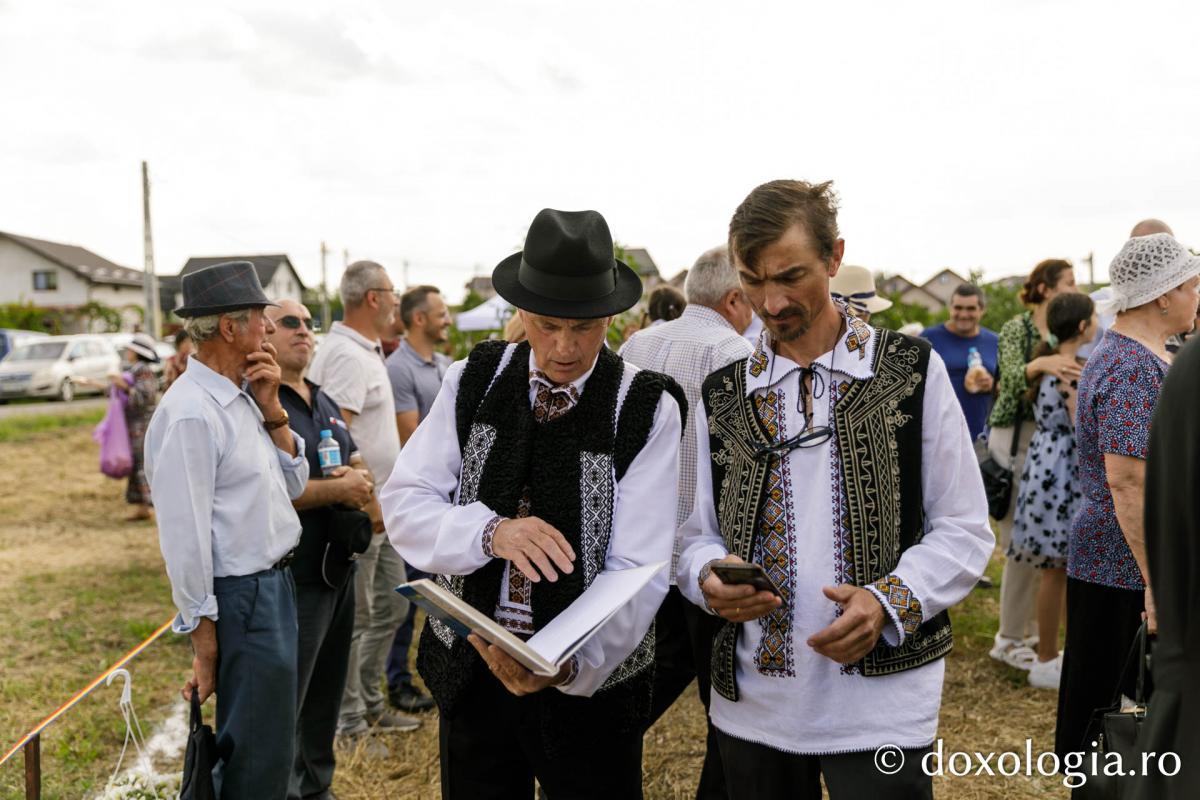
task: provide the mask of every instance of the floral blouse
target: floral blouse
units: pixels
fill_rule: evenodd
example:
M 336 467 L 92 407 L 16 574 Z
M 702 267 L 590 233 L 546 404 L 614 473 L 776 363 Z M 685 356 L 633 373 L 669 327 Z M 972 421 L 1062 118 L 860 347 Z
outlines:
M 1142 574 L 1117 520 L 1112 495 L 1108 485 L 1104 459 L 1106 453 L 1143 459 L 1147 456 L 1150 424 L 1167 365 L 1143 345 L 1109 329 L 1091 355 L 1081 377 L 1077 398 L 1077 435 L 1079 482 L 1083 497 L 1072 523 L 1069 541 L 1067 575 L 1074 579 L 1116 588 L 1139 590 L 1145 588 Z
M 1031 421 L 1033 417 L 1032 405 L 1025 397 L 1029 387 L 1025 375 L 1025 368 L 1030 355 L 1041 341 L 1041 335 L 1033 323 L 1031 312 L 1025 312 L 1008 321 L 1000 330 L 998 344 L 999 379 L 996 398 L 989 419 L 990 427 L 1013 427 L 1018 418 L 1024 421 Z

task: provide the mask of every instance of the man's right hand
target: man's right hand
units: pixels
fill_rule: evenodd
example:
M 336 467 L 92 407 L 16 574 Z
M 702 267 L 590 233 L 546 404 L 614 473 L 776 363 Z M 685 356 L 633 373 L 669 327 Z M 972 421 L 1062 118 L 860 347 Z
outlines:
M 757 590 L 751 584 L 726 584 L 714 573 L 710 573 L 701 586 L 706 601 L 709 607 L 715 614 L 728 621 L 738 623 L 750 621 L 763 616 L 778 608 L 782 603 L 781 598 L 769 591 Z M 740 557 L 731 554 L 712 563 L 745 563 Z
M 342 502 L 355 508 L 361 508 L 371 501 L 373 490 L 373 485 L 359 469 L 345 468 L 346 472 L 337 478 L 341 485 L 342 495 Z
M 210 618 L 201 618 L 199 626 L 190 634 L 194 654 L 193 665 L 193 675 L 185 684 L 181 691 L 183 698 L 190 702 L 193 691 L 199 692 L 199 702 L 204 703 L 215 690 L 218 652 L 217 647 L 215 623 Z
M 557 581 L 558 571 L 571 574 L 576 556 L 563 535 L 551 525 L 536 517 L 526 517 L 506 520 L 498 525 L 493 536 L 492 551 L 496 556 L 510 561 L 532 582 L 539 582 L 543 576 L 551 582 Z

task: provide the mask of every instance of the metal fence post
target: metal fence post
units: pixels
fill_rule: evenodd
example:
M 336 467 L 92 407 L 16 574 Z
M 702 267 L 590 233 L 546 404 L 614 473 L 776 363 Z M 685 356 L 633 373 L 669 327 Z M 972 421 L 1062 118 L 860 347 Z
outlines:
M 41 800 L 41 775 L 40 752 L 40 734 L 35 734 L 28 740 L 24 746 L 25 784 L 25 800 Z

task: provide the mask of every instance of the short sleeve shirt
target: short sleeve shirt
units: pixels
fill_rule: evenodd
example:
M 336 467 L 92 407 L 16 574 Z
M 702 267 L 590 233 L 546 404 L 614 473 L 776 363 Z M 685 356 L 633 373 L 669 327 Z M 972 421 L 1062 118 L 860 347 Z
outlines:
M 984 367 L 995 378 L 998 372 L 998 336 L 992 331 L 982 327 L 975 336 L 965 337 L 953 333 L 943 324 L 926 329 L 921 335 L 930 342 L 933 348 L 943 359 L 957 399 L 967 421 L 971 439 L 975 440 L 984 431 L 993 400 L 990 392 L 972 393 L 967 391 L 965 384 L 970 349 L 974 348 L 980 355 Z
M 377 484 L 382 485 L 390 474 L 400 449 L 392 390 L 379 342 L 368 339 L 353 329 L 336 321 L 319 348 L 307 374 L 341 410 L 355 414 L 349 425 L 361 453 Z
M 1167 365 L 1142 344 L 1109 329 L 1089 359 L 1080 380 L 1077 399 L 1077 437 L 1079 478 L 1083 499 L 1072 523 L 1067 572 L 1071 578 L 1110 587 L 1137 590 L 1146 588 L 1140 569 L 1125 539 L 1116 516 L 1104 462 L 1105 453 L 1143 459 L 1147 456 L 1150 424 Z
M 443 378 L 452 360 L 442 353 L 435 352 L 431 361 L 425 361 L 404 338 L 385 362 L 391 383 L 396 414 L 414 410 L 418 412 L 418 421 L 424 420 L 440 390 Z
M 289 426 L 293 432 L 304 440 L 306 457 L 309 462 L 309 481 L 322 478 L 318 449 L 322 430 L 330 430 L 334 441 L 339 445 L 342 465 L 348 465 L 350 456 L 355 447 L 337 405 L 312 382 L 306 380 L 312 401 L 311 407 L 292 387 L 281 385 L 278 396 L 289 417 Z M 315 583 L 321 580 L 321 563 L 328 538 L 328 527 L 330 523 L 329 506 L 298 510 L 302 533 L 294 555 L 292 571 L 297 583 Z

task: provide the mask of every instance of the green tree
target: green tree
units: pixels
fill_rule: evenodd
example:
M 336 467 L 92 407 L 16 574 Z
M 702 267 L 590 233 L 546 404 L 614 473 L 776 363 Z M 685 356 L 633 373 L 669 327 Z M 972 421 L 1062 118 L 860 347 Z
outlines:
M 888 309 L 871 315 L 870 324 L 875 327 L 897 330 L 904 325 L 915 322 L 921 324 L 923 328 L 945 321 L 948 317 L 948 311 L 943 309 L 936 312 L 932 312 L 924 306 L 904 301 L 899 292 L 882 295 L 892 301 L 893 305 Z
M 986 301 L 986 308 L 981 322 L 982 326 L 994 331 L 998 332 L 1005 323 L 1025 310 L 1020 298 L 1020 287 L 1012 285 L 1008 282 L 1002 280 L 988 283 L 982 285 Z M 973 272 L 971 277 L 975 278 L 978 274 Z

